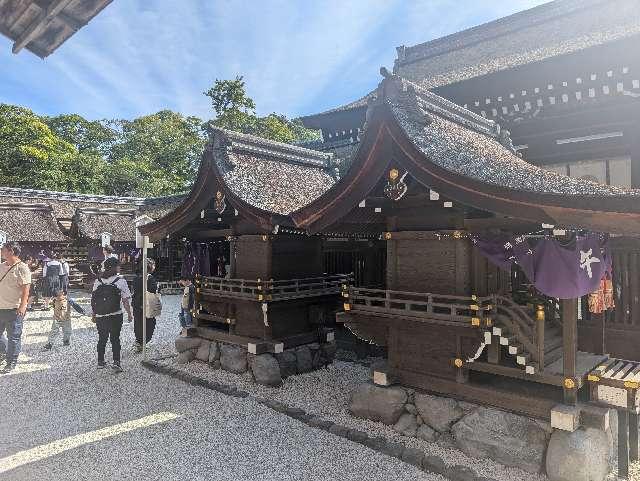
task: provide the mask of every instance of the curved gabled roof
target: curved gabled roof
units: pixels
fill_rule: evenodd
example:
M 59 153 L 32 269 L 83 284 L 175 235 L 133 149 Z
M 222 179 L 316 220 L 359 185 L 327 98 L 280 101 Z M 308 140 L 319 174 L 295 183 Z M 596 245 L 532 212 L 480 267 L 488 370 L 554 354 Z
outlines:
M 297 225 L 314 232 L 327 228 L 349 212 L 361 202 L 379 181 L 392 161 L 396 162 L 420 183 L 441 193 L 447 197 L 472 207 L 530 221 L 619 233 L 640 234 L 640 190 L 630 190 L 572 178 L 543 170 L 520 159 L 513 150 L 507 132 L 501 131 L 498 125 L 397 76 L 391 76 L 385 72 L 386 77 L 378 88 L 378 103 L 369 109 L 364 134 L 350 170 L 342 181 L 314 202 L 291 215 Z
M 158 239 L 183 228 L 205 208 L 218 191 L 222 192 L 227 200 L 243 217 L 262 229 L 270 230 L 277 224 L 292 225 L 289 214 L 316 199 L 335 183 L 332 155 L 291 145 L 215 128 L 210 132 L 210 140 L 203 155 L 197 179 L 192 190 L 182 203 L 162 218 L 141 228 L 142 234 Z

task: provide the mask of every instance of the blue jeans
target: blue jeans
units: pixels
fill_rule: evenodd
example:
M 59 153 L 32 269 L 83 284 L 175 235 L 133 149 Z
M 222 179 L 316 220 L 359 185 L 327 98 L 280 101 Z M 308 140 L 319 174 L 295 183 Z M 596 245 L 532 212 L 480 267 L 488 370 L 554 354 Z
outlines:
M 181 327 L 185 328 L 187 327 L 191 327 L 193 322 L 192 320 L 192 316 L 191 312 L 187 309 L 182 308 L 179 317 Z
M 0 312 L 0 354 L 6 354 L 7 362 L 16 362 L 21 351 L 21 337 L 22 335 L 24 316 L 18 316 L 15 309 L 2 309 Z M 7 337 L 5 341 L 4 334 L 6 329 Z

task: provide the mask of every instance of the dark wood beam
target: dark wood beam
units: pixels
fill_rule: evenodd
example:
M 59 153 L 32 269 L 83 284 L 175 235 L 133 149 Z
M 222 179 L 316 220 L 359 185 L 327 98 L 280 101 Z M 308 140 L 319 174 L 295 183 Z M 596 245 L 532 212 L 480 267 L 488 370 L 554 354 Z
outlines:
M 502 229 L 514 232 L 530 232 L 538 230 L 541 228 L 541 224 L 505 217 L 492 217 L 490 218 L 464 219 L 464 226 L 466 230 L 477 232 L 492 229 Z
M 59 12 L 56 18 L 61 21 L 70 28 L 76 32 L 81 28 L 87 24 L 87 22 L 81 21 L 63 12 Z M 42 10 L 46 10 L 48 7 L 48 3 L 44 0 L 37 0 L 33 3 L 37 6 Z
M 631 188 L 640 188 L 640 118 L 638 118 L 636 123 L 629 127 L 625 133 L 625 136 L 628 136 L 628 140 L 630 144 L 631 172 Z M 638 117 L 640 117 L 639 113 Z
M 12 50 L 15 55 L 19 52 L 32 41 L 36 39 L 42 32 L 53 18 L 57 16 L 72 0 L 53 0 L 46 10 L 42 10 L 40 13 L 15 41 Z
M 564 403 L 570 405 L 575 405 L 577 402 L 577 395 L 578 381 L 576 378 L 577 337 L 577 299 L 563 299 L 561 302 L 561 310 L 563 341 L 563 364 L 564 386 Z

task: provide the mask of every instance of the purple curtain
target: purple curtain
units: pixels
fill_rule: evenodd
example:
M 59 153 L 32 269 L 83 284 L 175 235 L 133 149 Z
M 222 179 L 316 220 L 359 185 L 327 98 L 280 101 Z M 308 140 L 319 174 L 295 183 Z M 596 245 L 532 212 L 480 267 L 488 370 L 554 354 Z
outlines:
M 581 297 L 597 290 L 601 279 L 607 274 L 611 277 L 612 269 L 612 261 L 607 238 L 595 233 L 577 237 L 568 246 L 563 246 L 554 238 L 539 239 L 535 243 L 522 236 L 494 236 L 489 238 L 473 237 L 472 241 L 478 250 L 494 264 L 503 269 L 510 270 L 512 263 L 519 265 L 531 283 L 543 294 L 562 299 L 571 299 Z

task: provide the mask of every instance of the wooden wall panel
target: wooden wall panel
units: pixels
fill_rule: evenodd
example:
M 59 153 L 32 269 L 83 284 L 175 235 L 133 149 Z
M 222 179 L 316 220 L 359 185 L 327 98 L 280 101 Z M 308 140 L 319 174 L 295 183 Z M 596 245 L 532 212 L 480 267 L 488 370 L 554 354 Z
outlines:
M 235 246 L 236 250 L 235 261 L 235 277 L 237 278 L 250 280 L 271 278 L 271 242 L 269 236 L 255 235 L 243 235 L 238 238 Z
M 436 239 L 391 239 L 387 254 L 387 288 L 394 290 L 465 295 L 470 292 L 471 280 L 471 267 L 470 244 L 468 240 L 444 237 L 440 240 Z
M 278 235 L 273 237 L 272 244 L 272 276 L 274 280 L 282 280 L 300 278 L 321 276 L 323 272 L 322 241 L 320 237 Z

